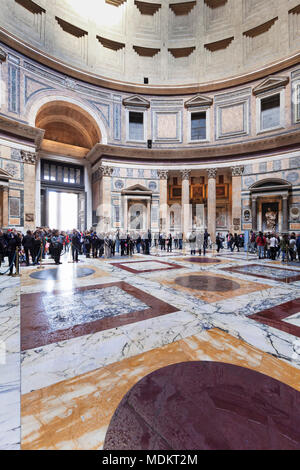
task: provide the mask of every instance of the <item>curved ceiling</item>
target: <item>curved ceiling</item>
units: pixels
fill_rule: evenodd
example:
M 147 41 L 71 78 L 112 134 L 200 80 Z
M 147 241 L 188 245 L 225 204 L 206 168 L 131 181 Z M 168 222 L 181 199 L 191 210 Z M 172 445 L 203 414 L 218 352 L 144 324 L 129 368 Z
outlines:
M 45 131 L 44 139 L 83 148 L 90 149 L 97 143 L 101 142 L 101 135 L 98 126 L 94 120 L 87 112 L 75 105 L 62 101 L 56 101 L 45 104 L 39 111 L 36 118 L 36 127 L 46 130 Z
M 300 0 L 159 0 L 153 1 L 125 0 L 58 0 L 51 2 L 44 0 L 2 0 L 1 7 L 4 13 L 0 19 L 0 39 L 9 33 L 27 44 L 27 53 L 38 51 L 43 54 L 43 60 L 61 70 L 64 64 L 74 71 L 78 71 L 92 77 L 106 80 L 105 84 L 121 82 L 124 86 L 145 84 L 149 88 L 209 84 L 235 77 L 251 76 L 269 66 L 285 64 L 288 59 L 299 60 L 300 38 Z

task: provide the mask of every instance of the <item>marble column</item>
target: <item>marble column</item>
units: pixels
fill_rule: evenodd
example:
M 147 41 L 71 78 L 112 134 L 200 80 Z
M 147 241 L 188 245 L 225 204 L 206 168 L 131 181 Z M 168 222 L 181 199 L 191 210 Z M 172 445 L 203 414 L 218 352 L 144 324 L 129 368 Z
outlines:
M 256 196 L 252 194 L 252 210 L 251 208 L 252 216 L 252 230 L 255 231 L 257 230 L 257 198 Z
M 207 210 L 208 225 L 207 229 L 211 237 L 212 242 L 215 242 L 216 238 L 216 183 L 217 169 L 213 168 L 209 168 L 211 169 L 207 169 L 208 177 L 208 187 Z
M 2 218 L 3 224 L 3 228 L 8 228 L 9 222 L 9 188 L 7 187 L 3 187 L 3 196 L 2 194 L 3 210 Z
M 191 226 L 191 218 L 190 195 L 190 178 L 191 170 L 184 169 L 186 170 L 181 170 L 182 188 L 181 206 L 182 208 L 182 225 L 183 239 L 186 239 L 187 235 L 190 230 Z
M 151 230 L 151 201 L 149 198 L 147 201 L 147 230 Z
M 112 225 L 112 219 L 111 196 L 111 179 L 113 172 L 113 168 L 108 166 L 101 166 L 100 169 L 102 176 L 100 187 L 100 231 L 105 232 L 109 231 L 113 228 Z
M 241 230 L 241 213 L 242 209 L 241 202 L 241 189 L 242 175 L 244 171 L 244 166 L 236 166 L 231 168 L 232 172 L 232 230 L 239 233 Z
M 167 233 L 169 224 L 168 223 L 168 209 L 167 198 L 168 184 L 168 180 L 169 172 L 166 170 L 158 170 L 157 174 L 160 180 L 160 210 L 159 212 L 160 216 L 161 228 L 161 232 Z
M 21 157 L 24 164 L 24 224 L 24 230 L 34 230 L 36 226 L 36 218 L 35 214 L 36 210 L 36 167 L 37 157 L 35 153 L 26 151 L 21 151 Z
M 282 197 L 282 216 L 283 214 L 282 223 L 282 232 L 286 233 L 289 231 L 288 216 L 288 197 L 289 196 L 285 195 L 283 196 Z

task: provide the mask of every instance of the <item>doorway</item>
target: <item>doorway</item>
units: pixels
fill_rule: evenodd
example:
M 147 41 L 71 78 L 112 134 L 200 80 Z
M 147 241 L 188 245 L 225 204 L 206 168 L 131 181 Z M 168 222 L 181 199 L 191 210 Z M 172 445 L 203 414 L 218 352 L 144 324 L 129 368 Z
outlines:
M 49 227 L 57 229 L 61 231 L 69 231 L 75 228 L 79 229 L 78 224 L 78 194 L 65 192 L 51 191 L 49 193 Z

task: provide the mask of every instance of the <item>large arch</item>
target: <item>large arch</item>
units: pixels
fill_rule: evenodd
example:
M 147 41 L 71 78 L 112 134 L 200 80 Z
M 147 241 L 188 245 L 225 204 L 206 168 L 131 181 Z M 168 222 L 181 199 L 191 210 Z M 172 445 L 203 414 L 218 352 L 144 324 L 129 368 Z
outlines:
M 98 131 L 99 135 L 99 141 L 95 143 L 107 144 L 108 138 L 108 131 L 104 122 L 103 121 L 91 106 L 87 105 L 85 102 L 70 96 L 61 95 L 55 91 L 51 92 L 47 92 L 47 96 L 43 95 L 35 98 L 28 106 L 26 111 L 26 115 L 30 126 L 37 127 L 37 117 L 42 110 L 56 102 L 63 103 L 70 109 L 75 109 L 92 122 Z

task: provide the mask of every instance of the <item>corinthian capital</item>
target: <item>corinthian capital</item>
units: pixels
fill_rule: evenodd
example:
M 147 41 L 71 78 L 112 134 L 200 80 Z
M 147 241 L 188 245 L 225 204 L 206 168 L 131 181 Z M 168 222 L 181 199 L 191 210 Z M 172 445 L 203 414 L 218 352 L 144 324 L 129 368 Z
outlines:
M 107 177 L 111 177 L 113 173 L 114 169 L 112 167 L 106 166 L 100 166 L 100 170 L 102 174 L 103 178 L 104 176 Z
M 217 169 L 215 168 L 210 168 L 206 170 L 208 175 L 208 178 L 211 179 L 216 179 L 217 173 Z
M 169 171 L 167 170 L 159 170 L 158 169 L 157 174 L 160 180 L 166 180 L 168 179 Z
M 189 180 L 191 172 L 191 170 L 187 169 L 183 169 L 185 170 L 181 170 L 181 174 L 182 180 Z
M 37 161 L 37 158 L 36 153 L 32 152 L 24 151 L 22 149 L 21 154 L 21 158 L 23 163 L 31 164 L 35 165 Z
M 244 166 L 234 166 L 236 167 L 231 167 L 232 172 L 232 176 L 242 176 L 242 175 L 244 171 Z

